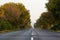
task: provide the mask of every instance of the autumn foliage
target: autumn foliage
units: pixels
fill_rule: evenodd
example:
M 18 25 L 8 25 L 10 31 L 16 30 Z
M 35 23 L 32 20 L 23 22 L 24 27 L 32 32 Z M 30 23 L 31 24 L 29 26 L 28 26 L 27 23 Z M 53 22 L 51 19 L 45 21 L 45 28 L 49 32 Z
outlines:
M 0 6 L 0 30 L 10 30 L 15 29 L 13 30 L 18 29 L 16 30 L 29 28 L 31 27 L 30 22 L 31 24 L 30 19 L 29 9 L 28 11 L 22 3 L 7 3 L 5 4 Z
M 46 5 L 46 7 L 48 11 L 49 12 L 43 12 L 38 20 L 36 21 L 35 26 L 37 28 L 43 29 L 54 30 L 60 30 L 60 0 L 49 0 L 49 1 Z

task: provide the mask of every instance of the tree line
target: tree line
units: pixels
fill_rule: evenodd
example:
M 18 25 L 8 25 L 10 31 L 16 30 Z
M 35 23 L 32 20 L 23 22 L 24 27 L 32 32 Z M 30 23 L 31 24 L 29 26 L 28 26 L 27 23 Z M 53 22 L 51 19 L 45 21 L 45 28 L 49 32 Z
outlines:
M 31 23 L 30 18 L 29 9 L 28 11 L 22 3 L 15 3 L 9 2 L 11 3 L 5 3 L 4 5 L 0 5 L 0 31 L 5 30 L 18 30 L 22 29 L 31 28 Z
M 60 0 L 50 0 L 48 1 L 50 2 L 46 3 L 46 7 L 48 11 L 47 12 L 43 12 L 40 17 L 36 22 L 35 25 L 34 23 L 35 28 L 45 29 L 50 30 L 60 30 Z

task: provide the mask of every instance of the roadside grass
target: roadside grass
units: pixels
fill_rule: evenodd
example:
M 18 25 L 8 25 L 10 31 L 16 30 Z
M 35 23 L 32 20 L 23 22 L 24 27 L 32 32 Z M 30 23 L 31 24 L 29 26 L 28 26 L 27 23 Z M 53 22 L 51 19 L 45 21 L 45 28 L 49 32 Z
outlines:
M 0 30 L 0 34 L 11 32 L 18 31 L 16 30 L 2 30 L 1 32 Z
M 4 31 L 0 31 L 0 34 L 10 32 L 14 31 L 12 30 L 2 30 Z
M 51 30 L 46 29 L 36 28 L 37 29 L 41 30 L 45 30 L 53 32 L 60 32 L 60 30 L 53 30 L 49 29 Z
M 56 30 L 56 32 L 60 32 L 60 30 Z

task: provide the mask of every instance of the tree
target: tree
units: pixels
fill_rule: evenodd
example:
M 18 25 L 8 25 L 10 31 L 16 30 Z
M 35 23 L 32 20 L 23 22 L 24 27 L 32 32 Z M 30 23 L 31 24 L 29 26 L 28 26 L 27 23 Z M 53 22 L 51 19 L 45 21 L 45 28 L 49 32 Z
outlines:
M 0 19 L 0 31 L 5 30 L 11 30 L 12 29 L 12 25 L 8 22 L 4 20 Z
M 39 24 L 40 29 L 42 27 L 44 29 L 51 29 L 56 30 L 60 30 L 60 0 L 49 0 L 49 1 L 46 5 L 46 7 L 48 11 L 49 12 L 42 13 L 41 17 L 38 19 L 35 25 L 36 28 Z
M 30 23 L 31 25 L 30 18 L 29 11 L 28 10 L 21 13 L 23 14 L 21 15 L 19 21 L 17 22 L 21 22 L 19 23 L 21 28 L 30 28 L 31 27 Z M 29 26 L 26 25 L 30 24 L 29 25 Z
M 18 19 L 21 14 L 20 10 L 17 8 L 17 4 L 13 3 L 7 3 L 2 6 L 1 7 L 5 10 L 5 14 L 4 15 L 6 16 L 7 20 L 13 24 L 13 23 L 16 24 L 14 22 L 18 20 Z M 12 21 L 11 22 L 11 20 L 12 20 Z
M 31 22 L 30 22 L 30 15 L 29 12 L 22 3 L 7 3 L 3 5 L 0 8 L 0 18 L 10 23 L 13 27 L 12 27 L 13 29 L 24 29 L 24 28 L 30 28 L 31 26 L 30 24 Z M 9 29 L 9 28 L 6 28 Z M 29 20 L 29 21 L 28 20 Z M 27 23 L 26 23 L 27 22 Z M 5 24 L 4 24 L 5 25 Z M 7 25 L 7 24 L 6 25 Z M 9 24 L 8 24 L 9 25 Z M 28 24 L 29 24 L 29 25 Z M 22 25 L 22 26 L 21 25 Z M 27 26 L 28 25 L 28 26 Z M 6 27 L 7 27 L 7 26 Z
M 57 22 L 58 21 L 60 17 L 59 18 L 60 12 L 60 0 L 49 0 L 49 1 L 46 5 L 46 6 L 48 10 L 49 13 L 50 11 L 55 18 Z
M 48 12 L 51 12 L 55 20 L 55 23 L 54 21 L 55 24 L 53 24 L 58 26 L 55 28 L 59 28 L 60 26 L 59 27 L 60 21 L 60 0 L 49 0 L 49 1 L 46 5 L 46 6 L 48 10 Z M 55 27 L 54 25 L 53 29 Z
M 54 17 L 52 17 L 54 16 L 50 14 L 52 13 L 44 12 L 41 14 L 41 16 L 37 21 L 36 23 L 38 27 L 40 27 L 42 29 L 50 29 L 54 23 L 55 21 Z

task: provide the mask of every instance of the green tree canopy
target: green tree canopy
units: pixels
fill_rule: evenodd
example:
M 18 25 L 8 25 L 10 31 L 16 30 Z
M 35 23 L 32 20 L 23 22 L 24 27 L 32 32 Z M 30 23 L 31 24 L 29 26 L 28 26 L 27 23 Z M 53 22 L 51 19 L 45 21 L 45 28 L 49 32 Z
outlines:
M 48 11 L 49 12 L 43 12 L 39 19 L 36 21 L 35 26 L 36 27 L 38 28 L 39 27 L 42 29 L 51 29 L 56 30 L 60 30 L 60 0 L 50 0 L 48 1 L 50 2 L 46 3 L 46 7 Z

